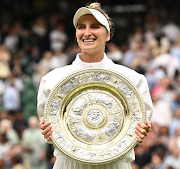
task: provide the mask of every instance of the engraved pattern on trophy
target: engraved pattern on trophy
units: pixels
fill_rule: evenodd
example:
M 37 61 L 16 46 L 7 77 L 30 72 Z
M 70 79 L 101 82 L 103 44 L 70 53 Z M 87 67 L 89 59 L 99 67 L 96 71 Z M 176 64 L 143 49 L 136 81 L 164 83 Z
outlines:
M 97 99 L 97 102 L 98 104 L 103 106 L 107 109 L 111 109 L 113 107 L 113 103 L 114 103 L 112 98 L 108 97 L 105 95 L 98 95 L 96 99 Z
M 71 78 L 70 80 L 61 87 L 61 90 L 66 93 L 70 91 L 75 87 L 79 85 L 77 84 L 79 84 L 77 79 L 75 78 Z
M 111 157 L 112 155 L 112 150 L 107 149 L 100 152 L 102 153 L 99 154 L 99 158 L 102 159 L 106 159 Z
M 73 153 L 77 153 L 80 149 L 78 146 L 74 145 L 71 146 L 71 150 Z
M 78 153 L 78 155 L 83 157 L 84 158 L 88 160 L 90 160 L 94 159 L 94 160 L 98 158 L 97 156 L 97 152 L 92 150 L 90 150 L 80 149 Z
M 109 74 L 100 72 L 96 72 L 95 74 L 94 72 L 93 79 L 96 81 L 107 81 L 111 79 L 111 76 Z
M 75 115 L 81 115 L 84 109 L 84 107 L 85 109 L 87 105 L 83 99 L 79 99 L 73 107 L 74 108 L 72 108 Z
M 93 81 L 93 73 L 85 73 L 87 74 L 82 74 L 78 76 L 77 75 L 77 79 L 80 85 L 81 84 L 88 83 Z
M 90 110 L 87 114 L 87 121 L 92 124 L 96 124 L 97 125 L 101 123 L 103 119 L 103 115 L 101 111 L 98 109 L 94 109 Z
M 70 111 L 69 115 L 68 113 L 69 117 L 69 125 L 73 132 L 76 132 L 80 125 L 81 127 L 82 125 L 82 116 L 81 116 L 83 112 L 83 111 L 87 106 L 87 105 L 83 98 L 79 98 L 81 99 L 77 100 L 76 104 L 74 104 L 74 105 Z
M 129 105 L 131 113 L 131 125 L 130 125 L 133 130 L 135 129 L 135 125 L 136 126 L 138 121 L 140 121 L 140 114 L 139 110 L 140 110 L 138 102 L 136 97 L 134 95 L 129 101 Z
M 129 100 L 128 104 L 129 102 L 129 105 L 131 112 L 138 111 L 139 109 L 138 105 L 139 107 L 139 104 L 136 97 L 134 96 Z
M 119 143 L 113 146 L 113 150 L 117 153 L 123 152 L 122 151 L 122 146 L 120 142 Z
M 79 126 L 76 132 L 76 135 L 80 138 L 88 142 L 92 141 L 94 138 L 94 133 L 90 130 L 84 127 L 80 126 Z
M 57 141 L 61 143 L 62 148 L 67 149 L 72 146 L 72 144 L 65 136 L 62 132 L 60 132 L 55 135 Z
M 125 83 L 121 83 L 119 86 L 119 90 L 124 93 L 125 97 L 128 99 L 132 98 L 134 93 L 133 92 Z
M 88 155 L 90 158 L 90 159 L 94 159 L 97 158 L 97 152 L 91 151 L 90 152 L 89 150 Z
M 60 103 L 57 101 L 53 101 L 51 105 L 50 112 L 50 116 L 52 117 L 57 115 L 58 114 L 59 106 L 60 108 Z
M 119 104 L 121 104 L 121 102 L 116 99 L 107 92 L 103 92 L 98 89 L 93 89 L 91 90 L 85 91 L 80 94 L 72 99 L 70 105 L 71 109 L 69 112 L 69 107 L 67 107 L 67 111 L 69 118 L 68 128 L 71 130 L 71 134 L 75 136 L 78 140 L 79 139 L 84 142 L 84 141 L 92 144 L 97 143 L 102 144 L 111 140 L 116 136 L 121 129 L 122 123 L 123 122 L 122 117 L 123 110 L 119 110 Z
M 61 151 L 70 157 L 84 163 L 97 164 L 109 162 L 117 159 L 129 151 L 136 143 L 136 135 L 134 131 L 138 121 L 142 121 L 145 122 L 145 107 L 142 98 L 134 86 L 124 77 L 112 71 L 101 68 L 89 68 L 73 73 L 65 78 L 56 85 L 49 97 L 45 107 L 45 120 L 50 121 L 54 132 L 52 133 L 53 144 Z
M 116 132 L 118 129 L 120 125 L 120 122 L 116 119 L 112 119 L 109 123 L 109 124 L 105 129 L 105 131 L 106 135 L 111 136 L 113 136 Z

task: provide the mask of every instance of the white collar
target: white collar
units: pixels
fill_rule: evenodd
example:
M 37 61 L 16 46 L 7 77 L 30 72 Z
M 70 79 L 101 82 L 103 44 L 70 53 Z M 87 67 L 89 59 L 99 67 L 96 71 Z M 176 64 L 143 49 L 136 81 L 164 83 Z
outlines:
M 103 59 L 99 62 L 94 62 L 90 63 L 84 62 L 80 59 L 79 54 L 76 55 L 76 59 L 73 61 L 72 65 L 74 66 L 78 66 L 80 68 L 97 67 L 105 67 L 105 66 L 108 60 L 109 61 L 110 60 L 104 52 L 104 56 Z

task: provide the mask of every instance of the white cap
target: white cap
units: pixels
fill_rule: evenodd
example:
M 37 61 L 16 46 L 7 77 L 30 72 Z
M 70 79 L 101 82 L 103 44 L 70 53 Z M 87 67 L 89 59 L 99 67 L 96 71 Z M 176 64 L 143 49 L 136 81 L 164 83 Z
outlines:
M 99 11 L 95 9 L 83 7 L 79 8 L 81 9 L 78 9 L 74 16 L 73 21 L 73 23 L 76 29 L 78 21 L 80 17 L 84 15 L 89 14 L 93 15 L 99 23 L 101 23 L 104 27 L 105 25 L 105 27 L 110 34 L 110 29 L 108 21 L 104 15 Z

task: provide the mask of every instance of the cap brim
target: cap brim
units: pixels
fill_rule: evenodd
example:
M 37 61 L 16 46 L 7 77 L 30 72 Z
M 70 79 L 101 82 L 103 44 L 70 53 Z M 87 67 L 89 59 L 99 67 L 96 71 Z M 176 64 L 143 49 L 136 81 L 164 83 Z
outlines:
M 82 8 L 78 9 L 74 16 L 73 21 L 73 25 L 74 23 L 75 28 L 77 28 L 78 20 L 79 20 L 81 16 L 89 14 L 93 15 L 97 21 L 101 24 L 105 26 L 109 33 L 110 33 L 109 23 L 108 22 L 105 16 L 99 11 L 98 10 L 84 7 L 80 7 Z
M 91 14 L 92 15 L 96 18 L 93 14 L 88 8 L 84 7 L 80 8 L 75 14 L 73 19 L 73 23 L 76 29 L 78 22 L 79 18 L 82 16 L 87 14 Z

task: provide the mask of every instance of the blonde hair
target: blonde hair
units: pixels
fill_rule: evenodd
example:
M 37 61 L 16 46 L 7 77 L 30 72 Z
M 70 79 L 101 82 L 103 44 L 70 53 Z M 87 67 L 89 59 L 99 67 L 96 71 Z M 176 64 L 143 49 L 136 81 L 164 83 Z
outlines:
M 114 25 L 112 21 L 111 20 L 111 19 L 105 11 L 106 10 L 102 9 L 100 3 L 96 2 L 94 2 L 86 6 L 87 8 L 91 9 L 95 9 L 102 13 L 104 15 L 108 21 L 110 29 L 110 37 L 113 37 L 114 33 Z

